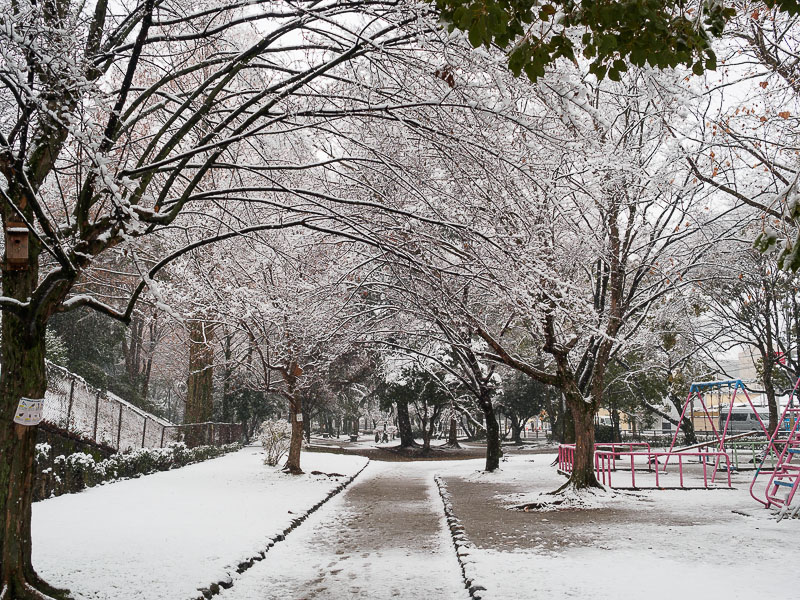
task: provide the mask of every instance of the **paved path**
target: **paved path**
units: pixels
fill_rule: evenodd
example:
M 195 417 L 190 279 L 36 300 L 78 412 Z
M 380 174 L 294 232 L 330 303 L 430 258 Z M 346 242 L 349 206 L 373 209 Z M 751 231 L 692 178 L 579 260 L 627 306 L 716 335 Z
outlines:
M 237 578 L 232 588 L 223 592 L 219 600 L 316 600 L 365 598 L 376 600 L 395 598 L 429 600 L 468 600 L 453 547 L 445 529 L 440 500 L 433 481 L 433 471 L 419 463 L 383 463 L 373 462 L 345 492 L 333 499 L 269 552 L 266 558 Z

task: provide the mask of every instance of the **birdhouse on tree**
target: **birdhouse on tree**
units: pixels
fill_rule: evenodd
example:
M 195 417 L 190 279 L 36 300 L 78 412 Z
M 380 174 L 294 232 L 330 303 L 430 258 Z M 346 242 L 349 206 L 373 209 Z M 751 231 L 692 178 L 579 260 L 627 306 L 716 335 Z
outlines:
M 29 248 L 29 231 L 26 225 L 20 222 L 8 221 L 5 230 L 5 246 L 6 260 L 4 268 L 8 270 L 24 270 L 28 268 Z

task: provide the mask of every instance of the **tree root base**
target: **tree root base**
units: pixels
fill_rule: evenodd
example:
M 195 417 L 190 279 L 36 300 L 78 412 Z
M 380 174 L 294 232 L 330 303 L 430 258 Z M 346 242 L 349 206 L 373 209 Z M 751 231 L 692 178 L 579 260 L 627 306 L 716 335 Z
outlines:
M 12 578 L 11 580 L 3 582 L 0 586 L 0 600 L 74 600 L 68 590 L 54 587 L 41 580 L 37 575 L 30 581 L 19 578 Z

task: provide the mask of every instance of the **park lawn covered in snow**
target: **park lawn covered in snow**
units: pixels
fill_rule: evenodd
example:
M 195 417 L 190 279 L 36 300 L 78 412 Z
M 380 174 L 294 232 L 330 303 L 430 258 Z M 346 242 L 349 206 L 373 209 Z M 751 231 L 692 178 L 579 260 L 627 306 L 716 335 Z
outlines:
M 800 523 L 798 519 L 777 522 L 774 513 L 762 508 L 748 493 L 751 474 L 744 472 L 733 477 L 734 490 L 654 490 L 591 495 L 582 508 L 528 512 L 509 510 L 509 506 L 544 500 L 537 494 L 552 491 L 566 480 L 550 464 L 555 456 L 543 455 L 532 457 L 513 457 L 502 463 L 501 473 L 442 474 L 452 498 L 455 514 L 462 522 L 473 545 L 467 560 L 473 563 L 476 582 L 487 588 L 482 599 L 532 598 L 657 599 L 692 598 L 796 598 L 800 587 L 800 573 L 794 566 Z
M 40 575 L 53 585 L 69 588 L 77 599 L 185 599 L 199 596 L 198 589 L 228 578 L 238 564 L 266 549 L 271 539 L 335 488 L 344 478 L 309 474 L 313 470 L 352 476 L 368 462 L 363 457 L 304 452 L 301 463 L 307 475 L 291 476 L 263 464 L 263 451 L 256 447 L 247 447 L 238 452 L 184 468 L 111 484 L 33 504 L 33 562 Z

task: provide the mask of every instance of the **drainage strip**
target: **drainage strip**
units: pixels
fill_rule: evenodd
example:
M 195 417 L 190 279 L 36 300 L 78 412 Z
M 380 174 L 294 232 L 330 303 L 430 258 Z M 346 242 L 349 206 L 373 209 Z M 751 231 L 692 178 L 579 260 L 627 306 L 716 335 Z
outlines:
M 294 518 L 284 530 L 271 538 L 266 548 L 254 556 L 238 564 L 236 570 L 236 574 L 242 574 L 257 562 L 263 560 L 271 548 L 276 544 L 285 540 L 287 535 L 296 528 L 328 501 L 346 488 L 360 475 L 370 462 L 368 458 L 364 466 L 353 475 L 335 487 L 321 500 L 303 514 Z M 229 576 L 224 580 L 215 582 L 204 588 L 198 588 L 200 595 L 193 598 L 193 600 L 207 600 L 218 594 L 224 589 L 228 589 L 234 586 L 234 579 Z
M 473 600 L 489 600 L 490 596 L 483 585 L 479 584 L 477 578 L 477 570 L 474 564 L 474 560 L 471 555 L 475 548 L 466 535 L 464 527 L 454 513 L 452 503 L 452 498 L 440 476 L 436 475 L 434 479 L 436 483 L 443 503 L 445 516 L 461 569 L 465 587 Z

